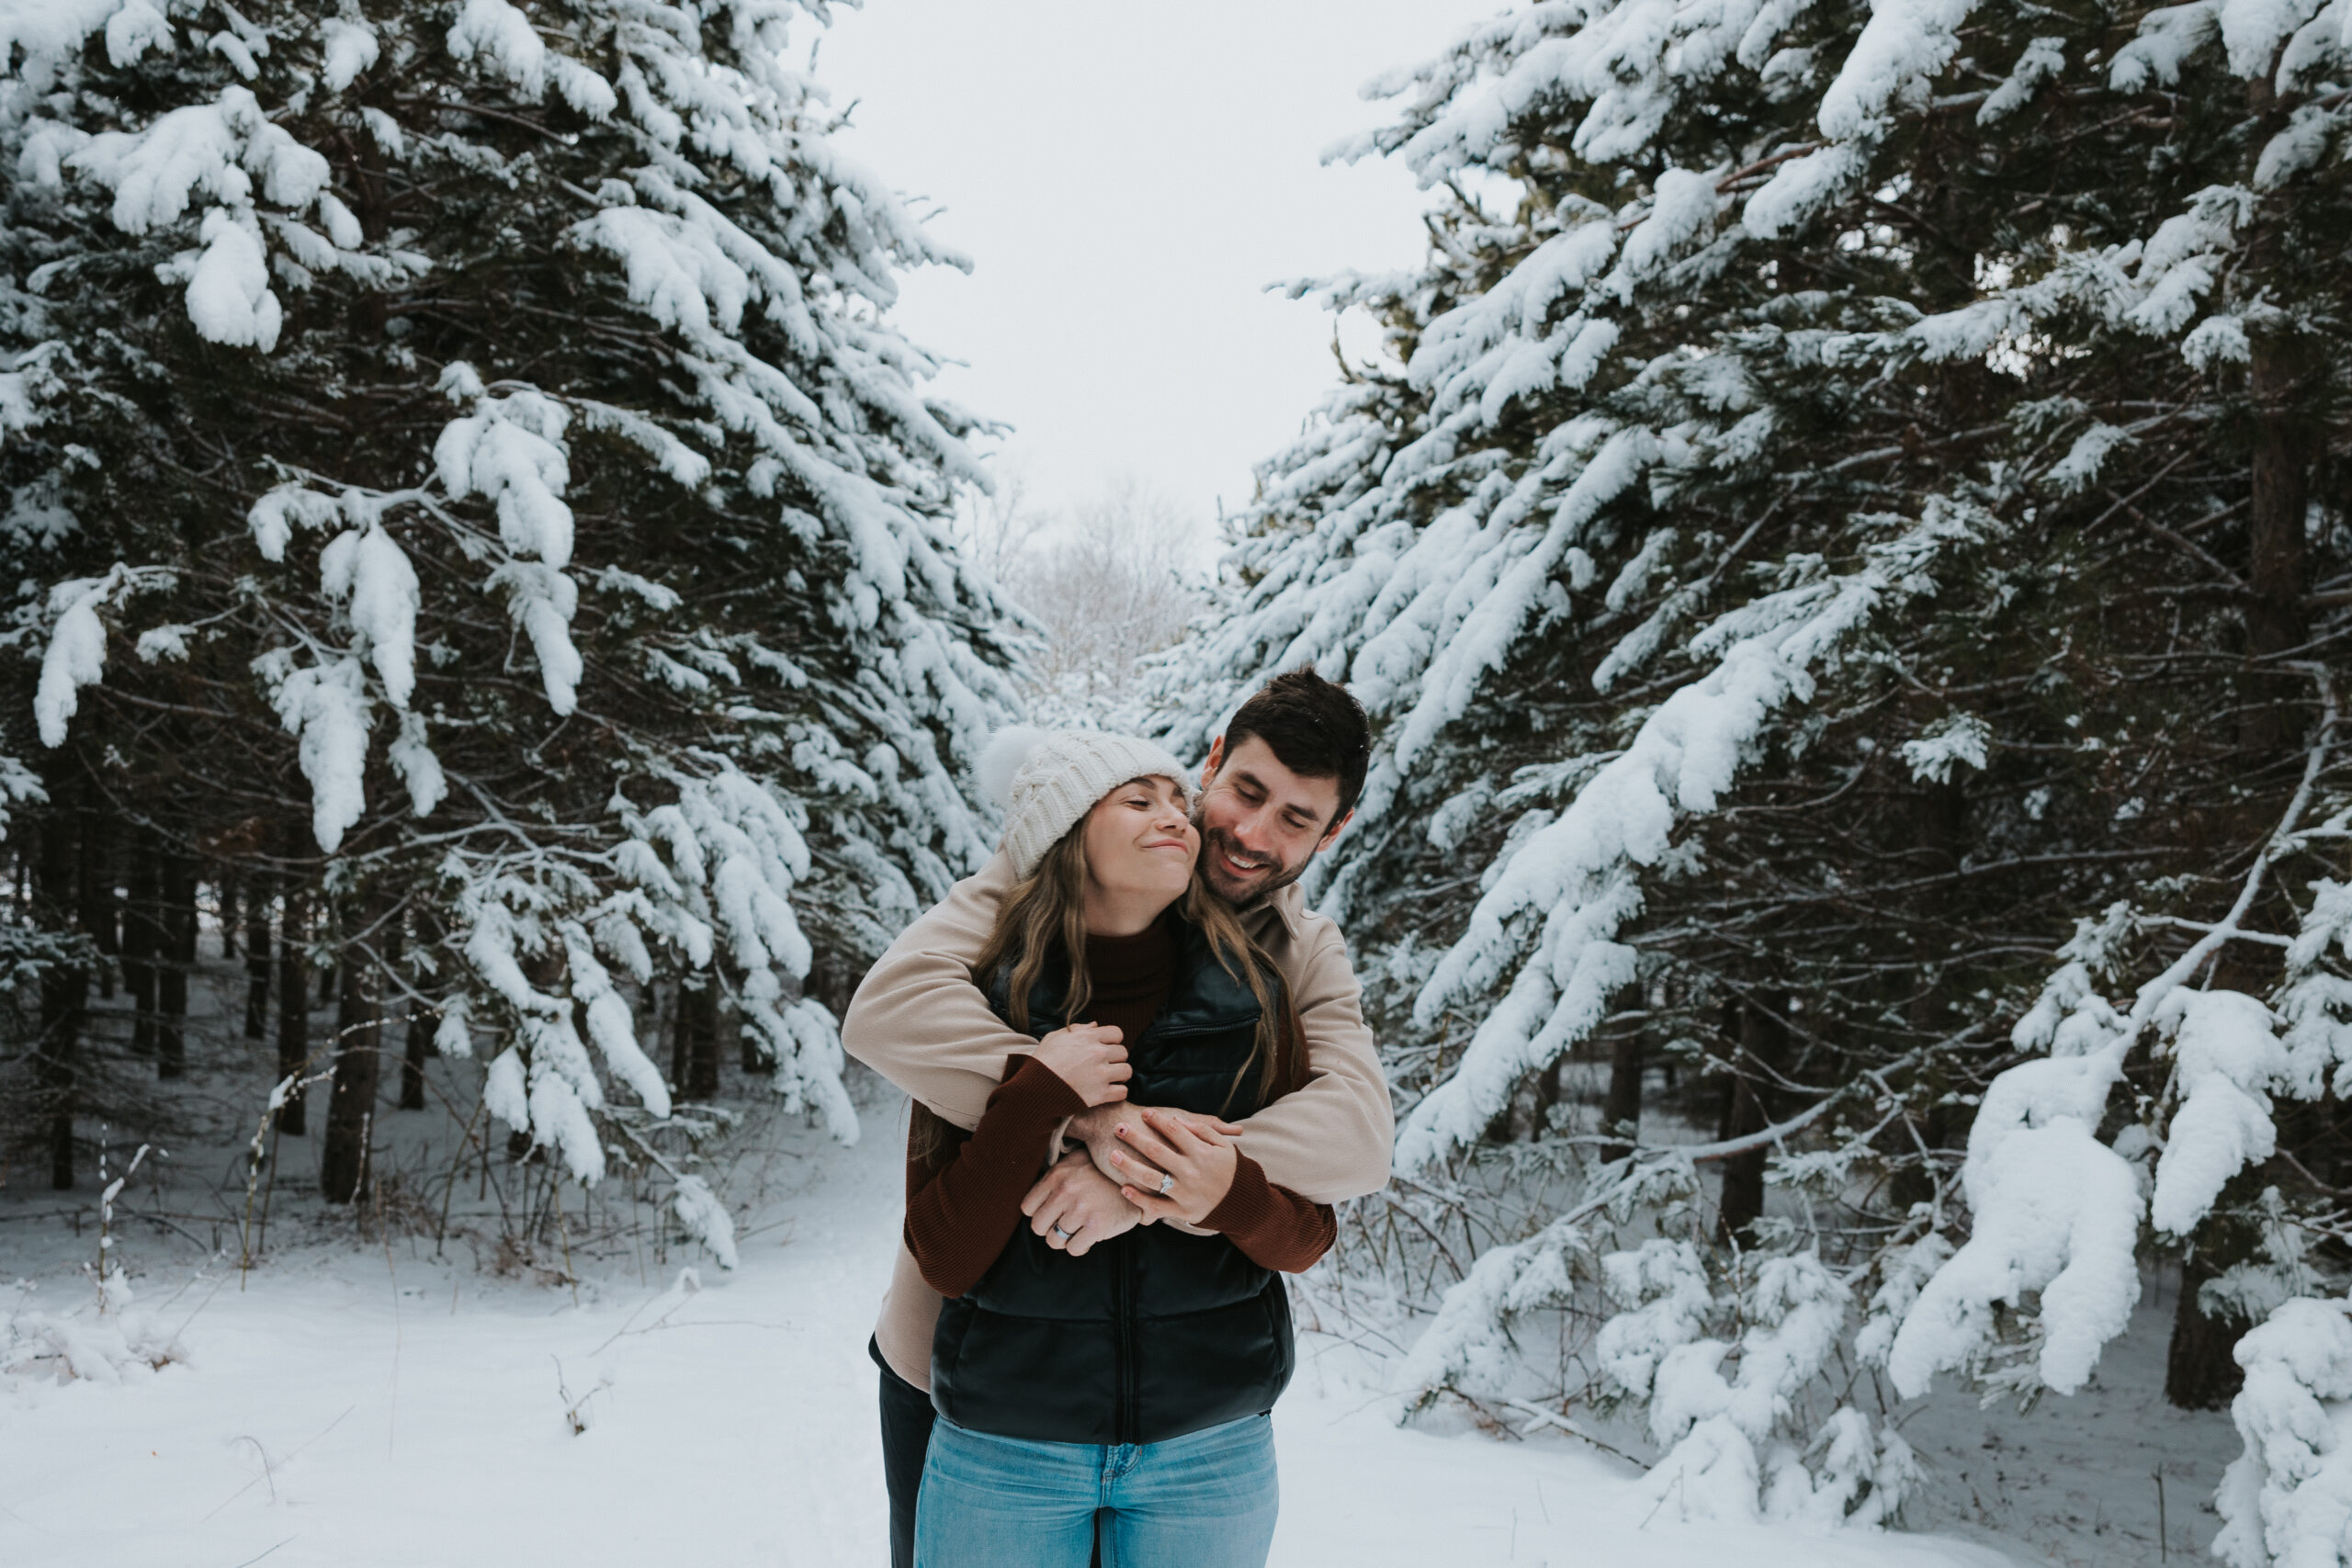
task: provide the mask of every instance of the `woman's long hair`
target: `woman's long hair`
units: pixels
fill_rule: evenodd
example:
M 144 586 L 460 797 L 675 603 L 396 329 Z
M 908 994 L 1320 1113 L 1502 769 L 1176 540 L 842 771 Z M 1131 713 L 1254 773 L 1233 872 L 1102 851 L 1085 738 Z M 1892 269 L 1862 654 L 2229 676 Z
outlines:
M 973 970 L 974 983 L 989 992 L 997 975 L 1005 972 L 1008 1021 L 1023 1033 L 1031 1030 L 1030 994 L 1048 961 L 1057 952 L 1066 956 L 1069 976 L 1063 1019 L 1081 1020 L 1091 999 L 1084 907 L 1087 863 L 1083 843 L 1086 818 L 1082 818 L 1044 854 L 1035 870 L 1008 892 Z M 1259 1067 L 1261 1105 L 1302 1085 L 1307 1077 L 1303 1030 L 1290 992 L 1276 977 L 1272 961 L 1245 929 L 1234 908 L 1207 886 L 1196 864 L 1193 878 L 1181 900 L 1183 917 L 1201 930 L 1221 968 L 1249 988 L 1261 1008 L 1251 1052 L 1236 1073 L 1225 1104 L 1228 1107 L 1253 1066 Z M 911 1112 L 910 1153 L 922 1159 L 935 1152 L 949 1135 L 949 1126 L 917 1101 Z

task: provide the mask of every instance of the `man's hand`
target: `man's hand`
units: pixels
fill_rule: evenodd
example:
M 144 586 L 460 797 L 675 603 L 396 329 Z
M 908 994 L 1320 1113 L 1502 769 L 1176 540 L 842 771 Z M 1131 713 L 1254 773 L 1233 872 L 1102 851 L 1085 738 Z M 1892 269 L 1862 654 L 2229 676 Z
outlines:
M 1140 1180 L 1131 1174 L 1119 1193 L 1148 1220 L 1175 1219 L 1197 1226 L 1217 1207 L 1231 1189 L 1239 1154 L 1230 1136 L 1212 1119 L 1146 1107 L 1118 1120 L 1114 1132 L 1125 1145 L 1136 1143 L 1145 1130 L 1158 1134 L 1159 1150 L 1154 1158 L 1160 1174 Z M 1144 1162 L 1129 1159 L 1125 1147 L 1113 1151 L 1113 1163 L 1124 1171 L 1141 1172 Z
M 1142 1108 L 1114 1102 L 1092 1107 L 1071 1119 L 1065 1137 L 1083 1143 L 1097 1169 L 1114 1184 L 1126 1183 L 1151 1190 L 1171 1168 L 1161 1157 L 1174 1157 L 1169 1142 L 1139 1115 Z M 1244 1130 L 1237 1123 L 1174 1109 L 1150 1108 L 1152 1116 L 1234 1137 Z M 1124 1124 L 1129 1135 L 1123 1138 L 1119 1128 Z
M 1132 1075 L 1121 1031 L 1114 1026 L 1083 1022 L 1066 1026 L 1041 1038 L 1034 1054 L 1035 1060 L 1063 1080 L 1089 1108 L 1125 1100 L 1125 1082 Z
M 1096 1171 L 1085 1151 L 1073 1151 L 1062 1157 L 1023 1200 L 1022 1212 L 1030 1218 L 1032 1232 L 1046 1238 L 1049 1246 L 1082 1257 L 1092 1245 L 1110 1239 L 1142 1223 L 1142 1212 L 1122 1197 L 1115 1184 Z

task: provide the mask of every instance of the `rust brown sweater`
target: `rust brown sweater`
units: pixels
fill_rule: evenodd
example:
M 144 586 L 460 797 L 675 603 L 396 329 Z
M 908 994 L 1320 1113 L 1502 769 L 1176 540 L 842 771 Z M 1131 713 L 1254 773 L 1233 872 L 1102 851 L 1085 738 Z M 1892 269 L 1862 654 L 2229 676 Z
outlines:
M 1079 1094 L 1032 1056 L 1010 1058 L 1005 1078 L 990 1095 L 979 1123 L 968 1136 L 950 1127 L 927 1158 L 910 1149 L 904 1238 L 926 1282 L 945 1296 L 961 1296 L 989 1269 L 1024 1218 L 1019 1205 L 1057 1152 L 1051 1146 L 1058 1125 L 1085 1107 Z M 1261 1267 L 1296 1273 L 1318 1259 L 1337 1236 L 1334 1211 L 1269 1182 L 1256 1161 L 1238 1153 L 1232 1185 L 1203 1226 L 1224 1234 Z M 1174 977 L 1177 946 L 1168 917 L 1140 934 L 1125 938 L 1090 936 L 1087 953 L 1092 1021 L 1117 1027 L 1129 1043 L 1140 1039 L 1166 998 Z

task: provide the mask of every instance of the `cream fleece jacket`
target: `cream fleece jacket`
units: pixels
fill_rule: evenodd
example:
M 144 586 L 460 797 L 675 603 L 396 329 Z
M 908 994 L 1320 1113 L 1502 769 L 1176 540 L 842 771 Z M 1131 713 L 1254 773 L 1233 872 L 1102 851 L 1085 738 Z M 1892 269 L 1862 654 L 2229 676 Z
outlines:
M 1379 1190 L 1388 1180 L 1394 1129 L 1391 1100 L 1340 934 L 1334 921 L 1308 911 L 1295 884 L 1243 917 L 1288 984 L 1300 1011 L 1308 1054 L 1309 1082 L 1246 1120 L 1239 1146 L 1263 1169 L 1266 1179 L 1317 1202 L 1336 1202 Z M 998 1019 L 970 976 L 1003 896 L 1015 882 L 1008 858 L 1001 851 L 979 874 L 956 884 L 945 899 L 908 927 L 864 978 L 842 1021 L 845 1050 L 956 1126 L 972 1128 L 1004 1076 L 1007 1055 L 1030 1052 L 1036 1043 Z M 942 1300 L 923 1280 L 902 1243 L 875 1336 L 884 1358 L 898 1374 L 918 1388 L 927 1388 L 932 1334 Z

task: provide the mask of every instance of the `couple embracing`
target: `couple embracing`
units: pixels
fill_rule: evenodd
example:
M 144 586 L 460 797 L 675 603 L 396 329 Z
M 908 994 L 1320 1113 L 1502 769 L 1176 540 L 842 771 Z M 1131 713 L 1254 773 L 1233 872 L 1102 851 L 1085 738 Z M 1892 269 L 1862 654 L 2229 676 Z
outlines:
M 1305 908 L 1295 880 L 1346 823 L 1363 782 L 1370 738 L 1363 711 L 1342 689 L 1305 670 L 1275 678 L 1236 713 L 1193 786 L 1179 761 L 1149 740 L 1085 730 L 1000 736 L 981 771 L 1005 809 L 1005 840 L 990 864 L 907 929 L 864 981 L 843 1021 L 846 1048 L 911 1095 L 904 1243 L 874 1337 L 895 1568 L 1231 1568 L 1264 1563 L 1278 1508 L 1270 1411 L 1295 1359 L 1283 1273 L 1307 1269 L 1334 1240 L 1333 1203 L 1385 1183 L 1393 1129 L 1390 1102 L 1339 931 Z

